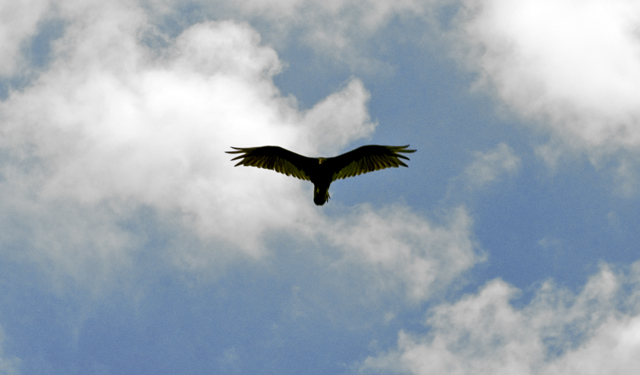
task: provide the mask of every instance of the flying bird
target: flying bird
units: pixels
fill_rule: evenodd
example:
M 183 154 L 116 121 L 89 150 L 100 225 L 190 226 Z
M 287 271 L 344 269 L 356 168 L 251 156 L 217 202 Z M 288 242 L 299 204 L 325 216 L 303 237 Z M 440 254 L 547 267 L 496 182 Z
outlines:
M 314 185 L 314 203 L 319 206 L 325 204 L 330 198 L 328 191 L 330 185 L 333 181 L 391 167 L 407 166 L 401 159 L 410 159 L 400 153 L 412 153 L 416 151 L 407 149 L 410 145 L 400 146 L 366 145 L 335 157 L 323 158 L 325 157 L 315 158 L 306 157 L 277 146 L 268 146 L 249 148 L 241 148 L 231 147 L 236 151 L 226 151 L 228 154 L 240 154 L 231 160 L 241 159 L 235 166 L 243 165 L 273 170 L 280 173 L 300 179 L 311 181 Z

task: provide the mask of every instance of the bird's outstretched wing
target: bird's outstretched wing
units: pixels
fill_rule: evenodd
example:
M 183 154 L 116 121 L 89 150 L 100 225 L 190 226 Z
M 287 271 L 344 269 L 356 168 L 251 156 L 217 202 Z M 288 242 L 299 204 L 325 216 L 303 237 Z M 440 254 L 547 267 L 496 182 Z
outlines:
M 333 181 L 391 167 L 407 166 L 400 158 L 408 160 L 410 159 L 400 153 L 412 153 L 416 151 L 407 149 L 410 145 L 400 146 L 366 145 L 333 158 L 328 158 L 326 162 L 330 163 L 334 172 L 332 180 Z
M 262 146 L 264 147 L 246 148 L 241 148 L 231 147 L 236 151 L 226 151 L 226 153 L 233 154 L 241 154 L 231 160 L 241 159 L 235 166 L 241 165 L 250 166 L 268 169 L 304 180 L 310 180 L 309 169 L 314 163 L 318 164 L 316 159 L 306 157 L 277 146 Z

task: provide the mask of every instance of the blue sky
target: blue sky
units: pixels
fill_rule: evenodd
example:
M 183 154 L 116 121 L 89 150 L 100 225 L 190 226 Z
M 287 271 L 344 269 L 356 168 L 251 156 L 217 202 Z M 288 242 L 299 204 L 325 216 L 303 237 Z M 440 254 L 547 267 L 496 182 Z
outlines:
M 640 365 L 640 6 L 635 0 L 545 1 L 476 0 L 384 1 L 120 1 L 32 0 L 0 3 L 0 302 L 0 374 L 634 374 Z M 333 183 L 328 205 L 315 207 L 310 183 L 256 168 L 233 168 L 227 149 L 275 144 L 309 156 L 332 156 L 369 143 L 412 146 L 410 167 L 386 170 Z

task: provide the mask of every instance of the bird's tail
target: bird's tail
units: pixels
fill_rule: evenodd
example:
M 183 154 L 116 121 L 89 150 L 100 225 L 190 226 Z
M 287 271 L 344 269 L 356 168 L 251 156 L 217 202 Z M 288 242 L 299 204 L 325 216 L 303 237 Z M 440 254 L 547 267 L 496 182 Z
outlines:
M 329 192 L 328 191 L 328 187 L 321 187 L 315 186 L 314 189 L 314 203 L 319 206 L 324 205 L 330 198 Z

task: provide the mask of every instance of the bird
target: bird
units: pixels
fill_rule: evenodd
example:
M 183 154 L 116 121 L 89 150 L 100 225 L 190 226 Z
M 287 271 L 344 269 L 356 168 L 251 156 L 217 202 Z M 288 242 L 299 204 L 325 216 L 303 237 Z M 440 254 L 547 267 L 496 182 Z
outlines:
M 273 170 L 283 174 L 312 182 L 314 186 L 314 203 L 319 206 L 323 205 L 331 198 L 328 191 L 331 183 L 337 180 L 383 169 L 402 166 L 408 167 L 401 159 L 410 160 L 401 153 L 412 153 L 416 151 L 408 149 L 409 145 L 401 146 L 365 145 L 335 157 L 319 157 L 315 158 L 303 156 L 278 146 L 268 146 L 245 148 L 231 147 L 235 151 L 224 151 L 229 154 L 239 154 L 232 161 L 240 159 L 236 166 L 249 166 Z

